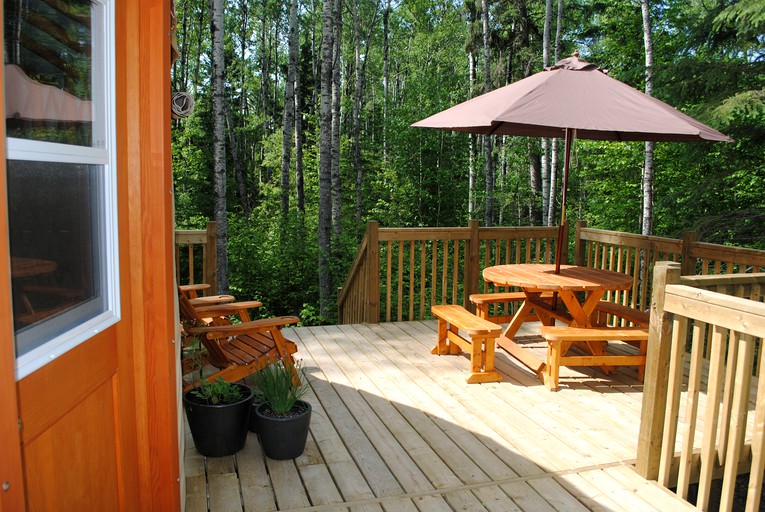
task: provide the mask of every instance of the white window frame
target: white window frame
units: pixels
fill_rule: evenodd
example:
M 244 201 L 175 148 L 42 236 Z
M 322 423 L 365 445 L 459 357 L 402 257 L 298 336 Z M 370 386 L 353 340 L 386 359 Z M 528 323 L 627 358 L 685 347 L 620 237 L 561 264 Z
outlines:
M 6 137 L 6 159 L 60 163 L 77 163 L 101 166 L 100 191 L 103 208 L 100 231 L 96 236 L 100 237 L 103 257 L 101 273 L 104 279 L 101 290 L 105 304 L 104 311 L 16 358 L 16 379 L 19 380 L 118 322 L 120 318 L 118 220 L 116 146 L 115 25 L 115 0 L 93 0 L 92 5 L 95 12 L 91 29 L 92 45 L 92 69 L 93 139 L 91 147 L 37 141 Z

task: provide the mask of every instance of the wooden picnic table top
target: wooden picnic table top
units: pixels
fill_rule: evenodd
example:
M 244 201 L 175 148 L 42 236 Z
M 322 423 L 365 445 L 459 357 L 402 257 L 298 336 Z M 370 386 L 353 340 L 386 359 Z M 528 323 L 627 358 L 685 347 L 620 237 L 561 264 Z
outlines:
M 11 272 L 14 279 L 31 277 L 52 272 L 56 270 L 57 264 L 53 261 L 41 259 L 24 257 L 11 257 Z
M 510 264 L 487 267 L 483 271 L 484 279 L 500 286 L 514 286 L 522 288 L 527 291 L 582 291 L 589 292 L 601 290 L 626 290 L 632 286 L 632 276 L 623 273 L 589 267 L 569 265 L 561 265 L 559 274 L 555 274 L 555 264 Z

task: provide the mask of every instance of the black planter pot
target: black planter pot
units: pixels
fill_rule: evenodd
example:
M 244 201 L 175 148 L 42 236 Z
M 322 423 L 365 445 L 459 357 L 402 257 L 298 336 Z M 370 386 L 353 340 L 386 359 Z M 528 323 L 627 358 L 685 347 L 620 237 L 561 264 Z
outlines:
M 305 448 L 309 428 L 311 412 L 311 405 L 307 402 L 299 400 L 295 405 L 302 410 L 297 414 L 286 417 L 275 417 L 263 412 L 268 408 L 268 404 L 262 404 L 254 410 L 257 417 L 257 426 L 263 451 L 267 457 L 277 460 L 287 460 L 296 458 L 302 454 Z
M 187 391 L 183 397 L 184 406 L 195 446 L 202 455 L 216 457 L 231 455 L 242 449 L 245 443 L 254 394 L 251 388 L 242 384 L 235 384 L 240 387 L 245 398 L 233 404 L 209 405 L 190 393 L 194 390 Z

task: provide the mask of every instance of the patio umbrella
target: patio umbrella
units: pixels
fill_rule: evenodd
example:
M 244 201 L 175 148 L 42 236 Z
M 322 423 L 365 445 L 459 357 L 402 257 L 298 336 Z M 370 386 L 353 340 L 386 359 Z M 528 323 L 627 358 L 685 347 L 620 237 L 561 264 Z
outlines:
M 571 144 L 574 138 L 599 140 L 636 141 L 732 141 L 729 137 L 664 103 L 610 77 L 596 65 L 580 60 L 576 51 L 572 57 L 561 60 L 553 66 L 526 78 L 459 104 L 413 124 L 414 127 L 425 127 L 489 135 L 511 135 L 564 138 L 565 142 L 562 203 L 561 201 L 561 236 L 566 217 L 566 202 Z M 560 243 L 556 251 L 556 273 L 560 264 Z

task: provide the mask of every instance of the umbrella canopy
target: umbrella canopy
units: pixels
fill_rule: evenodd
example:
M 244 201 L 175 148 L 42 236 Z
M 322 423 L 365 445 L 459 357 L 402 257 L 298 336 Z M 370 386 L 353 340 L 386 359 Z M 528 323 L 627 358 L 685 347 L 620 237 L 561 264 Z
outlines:
M 575 130 L 577 138 L 586 139 L 628 141 L 731 141 L 729 137 L 662 102 L 610 77 L 595 65 L 581 60 L 575 54 L 552 67 L 526 78 L 459 104 L 411 125 L 482 134 L 513 135 L 564 138 L 566 127 Z
M 574 138 L 625 141 L 733 141 L 729 137 L 662 102 L 610 77 L 596 65 L 580 60 L 575 52 L 572 57 L 560 61 L 553 66 L 526 78 L 459 104 L 413 124 L 414 127 L 425 127 L 490 135 L 510 135 L 565 138 L 564 165 L 561 210 L 561 232 L 565 222 L 567 189 L 571 142 Z M 556 273 L 560 264 L 560 243 L 556 251 Z

